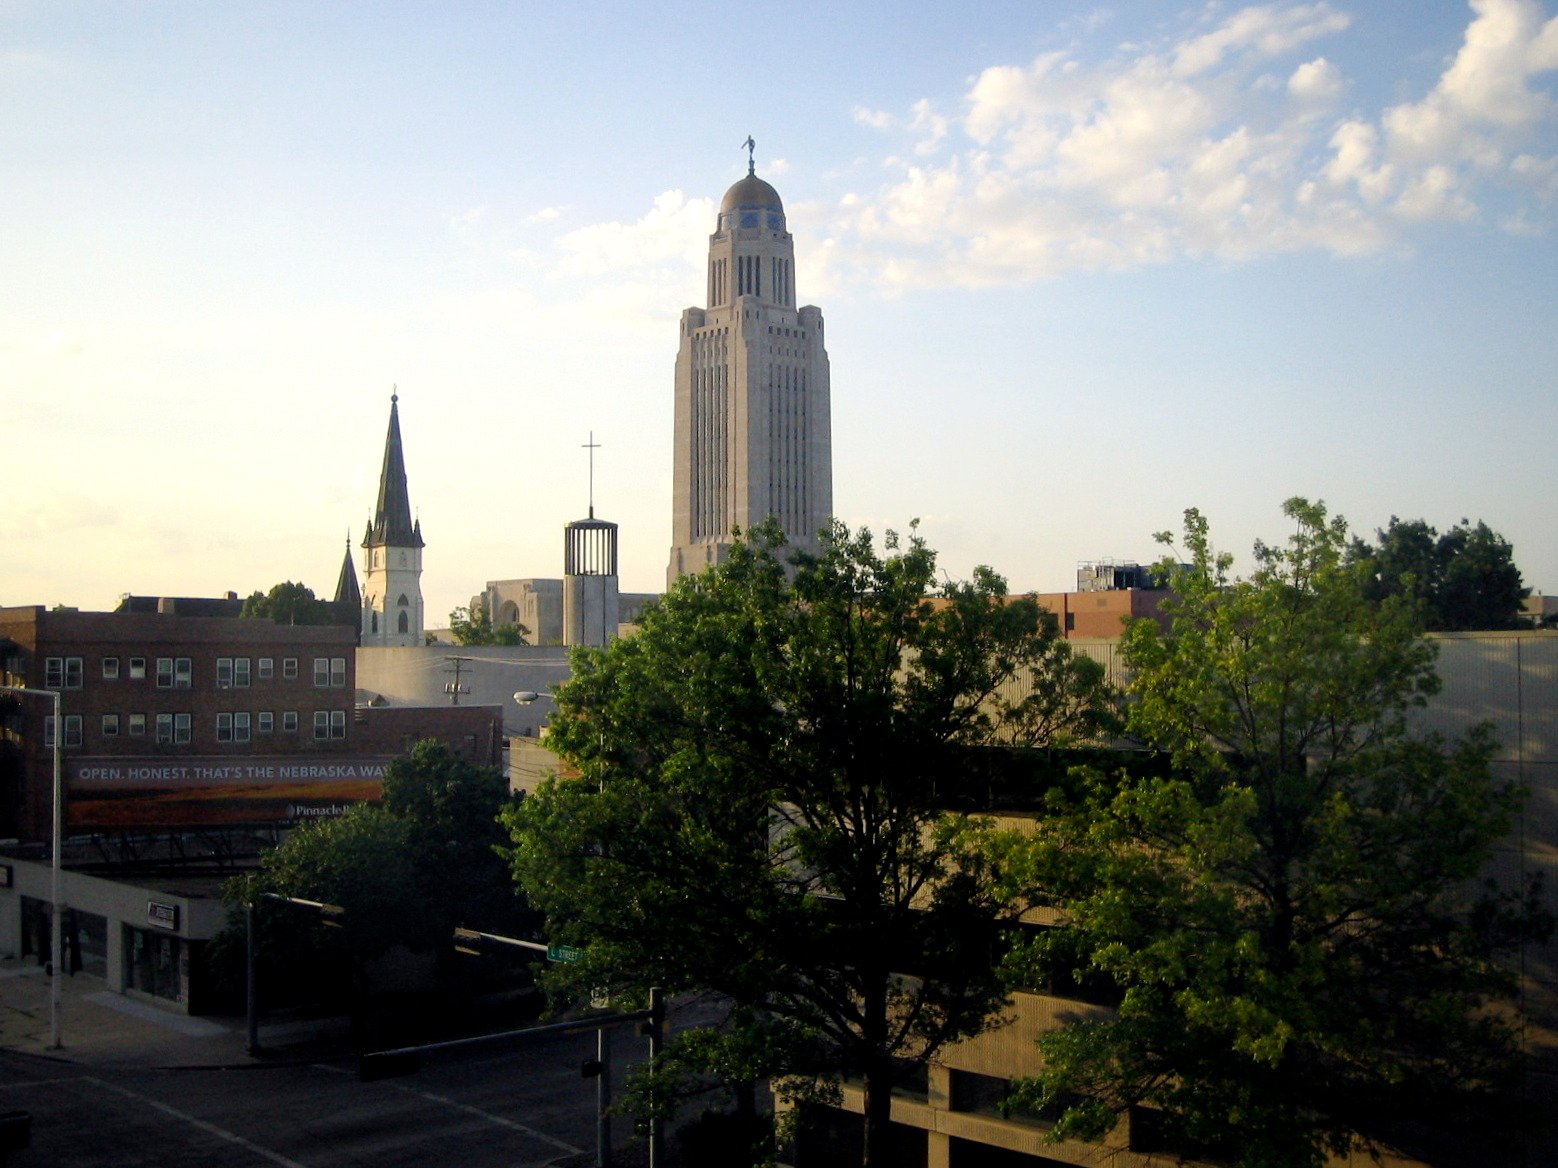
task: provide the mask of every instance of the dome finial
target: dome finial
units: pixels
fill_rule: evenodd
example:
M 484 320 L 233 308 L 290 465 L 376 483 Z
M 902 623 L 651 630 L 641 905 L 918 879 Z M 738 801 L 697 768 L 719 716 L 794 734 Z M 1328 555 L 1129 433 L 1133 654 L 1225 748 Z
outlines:
M 755 142 L 750 134 L 742 145 L 749 151 L 749 175 L 755 175 Z
M 392 385 L 392 405 L 398 402 L 398 385 Z

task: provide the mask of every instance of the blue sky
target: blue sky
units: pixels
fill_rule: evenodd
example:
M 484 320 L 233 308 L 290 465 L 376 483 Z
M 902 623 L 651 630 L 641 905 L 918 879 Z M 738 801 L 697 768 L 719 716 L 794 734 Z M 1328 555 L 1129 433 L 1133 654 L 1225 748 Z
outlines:
M 835 506 L 848 523 L 901 528 L 915 517 L 952 576 L 989 562 L 1021 590 L 1070 588 L 1078 559 L 1152 559 L 1152 535 L 1198 505 L 1226 550 L 1281 537 L 1285 497 L 1321 497 L 1366 534 L 1391 518 L 1484 519 L 1512 540 L 1528 585 L 1558 592 L 1552 410 L 1558 395 L 1558 19 L 1538 0 L 1236 4 L 810 4 L 741 9 L 705 4 L 382 4 L 0 3 L 0 402 L 8 459 L 0 602 L 110 607 L 120 593 L 243 594 L 287 577 L 331 589 L 347 534 L 359 538 L 374 497 L 391 385 L 399 388 L 411 493 L 428 541 L 423 590 L 435 621 L 490 579 L 560 574 L 562 525 L 586 511 L 586 437 L 596 434 L 596 512 L 621 524 L 623 587 L 659 590 L 669 546 L 672 377 L 679 310 L 698 302 L 713 211 L 756 138 L 758 171 L 781 191 L 797 243 L 799 299 L 823 307 L 833 374 Z

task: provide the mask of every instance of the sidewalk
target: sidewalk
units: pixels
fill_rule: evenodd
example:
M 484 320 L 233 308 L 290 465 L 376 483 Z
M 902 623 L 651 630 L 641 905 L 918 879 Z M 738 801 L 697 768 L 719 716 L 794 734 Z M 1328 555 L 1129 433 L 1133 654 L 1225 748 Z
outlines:
M 255 1058 L 246 1053 L 246 1031 L 244 1019 L 193 1017 L 109 990 L 101 979 L 80 972 L 62 980 L 61 1026 L 62 1049 L 51 1049 L 51 987 L 49 975 L 32 961 L 0 960 L 0 1048 L 84 1065 L 164 1067 L 247 1066 L 285 1055 L 289 1049 L 319 1051 L 319 1041 L 338 1036 L 345 1028 L 344 1018 L 261 1026 L 260 1036 L 266 1055 Z

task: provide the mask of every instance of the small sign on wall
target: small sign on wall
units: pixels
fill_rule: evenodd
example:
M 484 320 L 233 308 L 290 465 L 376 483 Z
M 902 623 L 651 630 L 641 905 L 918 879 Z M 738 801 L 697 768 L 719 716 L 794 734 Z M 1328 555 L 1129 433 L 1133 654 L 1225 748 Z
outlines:
M 171 931 L 177 931 L 179 926 L 179 909 L 177 905 L 164 904 L 152 901 L 148 903 L 148 924 L 154 927 Z

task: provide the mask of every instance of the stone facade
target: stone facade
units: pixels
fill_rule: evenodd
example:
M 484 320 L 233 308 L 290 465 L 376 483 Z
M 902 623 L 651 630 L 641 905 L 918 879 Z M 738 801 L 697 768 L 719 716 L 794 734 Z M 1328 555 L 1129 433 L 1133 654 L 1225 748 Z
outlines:
M 722 561 L 732 544 L 732 529 L 747 530 L 771 516 L 778 519 L 795 545 L 810 548 L 832 514 L 830 381 L 821 310 L 814 306 L 796 307 L 793 243 L 781 200 L 772 186 L 750 173 L 725 194 L 709 249 L 706 307 L 687 308 L 682 315 L 675 378 L 673 489 L 673 537 L 667 583 Z

